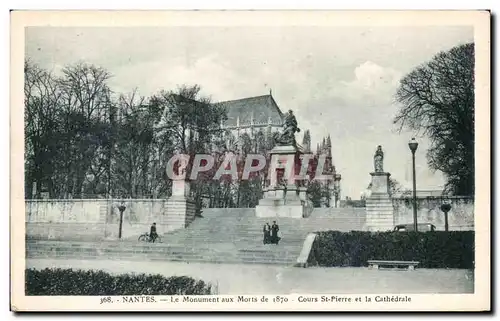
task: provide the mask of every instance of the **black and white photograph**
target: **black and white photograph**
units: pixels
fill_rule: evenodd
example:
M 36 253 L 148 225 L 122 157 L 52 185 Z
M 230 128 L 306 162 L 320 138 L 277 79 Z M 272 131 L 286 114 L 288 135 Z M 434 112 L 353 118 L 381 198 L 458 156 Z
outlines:
M 490 310 L 490 78 L 489 11 L 371 12 L 214 12 L 100 13 L 64 13 L 26 12 L 12 12 L 13 25 L 12 74 L 11 127 L 11 259 L 13 288 L 11 310 L 127 311 L 136 309 L 156 311 L 252 310 L 256 311 L 457 310 Z

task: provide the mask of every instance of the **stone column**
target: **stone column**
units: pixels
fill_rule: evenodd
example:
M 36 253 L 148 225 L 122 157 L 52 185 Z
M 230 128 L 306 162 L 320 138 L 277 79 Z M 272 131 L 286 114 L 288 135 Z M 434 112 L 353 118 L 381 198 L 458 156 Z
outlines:
M 161 223 L 164 229 L 169 231 L 187 227 L 194 219 L 195 215 L 195 202 L 190 196 L 190 182 L 184 179 L 173 180 L 172 191 L 172 196 L 166 200 L 166 212 L 163 216 Z
M 179 180 L 173 180 L 172 183 L 172 197 L 188 198 L 190 194 L 190 185 L 188 181 L 186 180 L 181 179 Z
M 372 192 L 366 201 L 366 229 L 369 231 L 385 231 L 392 230 L 394 226 L 394 211 L 391 198 L 389 194 L 389 181 L 390 173 L 384 172 L 373 172 L 369 174 L 372 176 Z

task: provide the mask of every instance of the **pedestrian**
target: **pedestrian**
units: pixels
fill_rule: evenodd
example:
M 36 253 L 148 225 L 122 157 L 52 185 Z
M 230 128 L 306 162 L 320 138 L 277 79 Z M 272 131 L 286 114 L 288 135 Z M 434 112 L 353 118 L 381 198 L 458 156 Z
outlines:
M 272 243 L 277 245 L 279 243 L 280 239 L 280 238 L 278 235 L 279 230 L 279 226 L 277 225 L 276 221 L 273 221 L 273 225 L 271 227 L 271 237 Z
M 269 224 L 270 223 L 265 223 L 263 227 L 263 233 L 264 237 L 263 240 L 263 244 L 268 244 L 270 243 L 271 233 L 271 228 Z

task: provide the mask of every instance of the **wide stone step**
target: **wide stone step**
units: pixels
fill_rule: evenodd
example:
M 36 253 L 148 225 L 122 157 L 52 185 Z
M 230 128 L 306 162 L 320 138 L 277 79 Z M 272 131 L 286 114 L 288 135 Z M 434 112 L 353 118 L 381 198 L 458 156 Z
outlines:
M 241 249 L 237 251 L 226 250 L 221 251 L 209 250 L 204 251 L 199 248 L 175 248 L 163 246 L 155 247 L 138 247 L 127 249 L 114 246 L 101 248 L 97 247 L 85 247 L 81 244 L 62 244 L 58 246 L 47 244 L 31 244 L 27 246 L 27 258 L 45 257 L 68 258 L 95 259 L 99 258 L 114 259 L 141 260 L 154 260 L 200 262 L 238 263 L 285 264 L 293 262 L 296 258 L 295 251 L 290 252 L 286 249 L 272 248 L 268 250 L 258 249 Z
M 120 256 L 118 257 L 111 257 L 105 258 L 110 260 L 117 259 L 121 259 L 129 261 L 167 261 L 180 262 L 203 263 L 226 264 L 258 264 L 262 265 L 266 264 L 285 265 L 294 265 L 296 258 L 284 259 L 255 258 L 239 258 L 229 257 L 225 258 L 211 257 L 210 258 L 198 256 L 188 256 L 166 257 L 154 257 L 132 256 L 124 257 Z M 90 256 L 65 256 L 58 258 L 65 259 L 97 260 L 102 259 L 102 257 Z M 34 257 L 28 256 L 28 258 L 38 258 Z
M 240 248 L 244 246 L 254 246 L 257 244 L 262 244 L 263 240 L 259 238 L 258 240 L 245 241 L 239 240 L 217 240 L 195 239 L 189 239 L 184 241 L 180 240 L 177 240 L 169 242 L 168 240 L 163 240 L 161 244 L 166 244 L 170 245 L 171 244 L 176 245 L 181 244 L 185 246 L 207 247 L 208 244 L 211 247 L 217 246 L 219 244 L 231 244 Z M 299 240 L 293 241 L 289 240 L 285 237 L 280 240 L 279 245 L 283 247 L 285 246 L 294 247 L 294 248 L 302 246 L 303 240 Z
M 191 233 L 204 234 L 212 234 L 223 233 L 230 234 L 243 233 L 241 232 L 256 234 L 262 233 L 262 226 L 255 226 L 241 225 L 234 228 L 205 229 L 197 228 L 189 228 L 182 233 L 173 233 L 173 235 L 187 234 Z M 294 226 L 280 225 L 280 231 L 285 232 L 287 231 L 292 232 L 303 232 L 301 233 L 313 232 L 320 228 L 325 228 L 334 229 L 338 227 L 345 227 L 356 226 L 362 224 L 366 220 L 360 221 L 338 222 L 326 224 L 313 224 Z
M 149 255 L 145 256 L 131 255 L 120 255 L 101 257 L 103 256 L 87 255 L 69 255 L 61 254 L 55 258 L 62 259 L 70 259 L 93 260 L 103 259 L 112 260 L 143 261 L 176 261 L 197 263 L 195 262 L 204 263 L 237 264 L 242 263 L 265 264 L 293 265 L 296 259 L 295 257 L 285 258 L 253 257 L 227 257 L 219 256 L 221 257 L 214 256 L 208 257 L 200 255 L 189 255 L 183 254 L 175 256 L 153 256 Z M 27 258 L 44 258 L 55 257 L 44 255 L 46 254 L 34 255 L 30 254 Z
M 48 252 L 52 252 L 65 251 L 74 253 L 81 252 L 109 253 L 113 252 L 128 253 L 160 253 L 183 252 L 218 253 L 225 253 L 237 251 L 243 252 L 276 253 L 283 253 L 293 251 L 301 246 L 290 244 L 270 245 L 256 244 L 249 246 L 240 245 L 238 248 L 233 244 L 228 243 L 218 247 L 213 248 L 205 246 L 202 244 L 165 244 L 161 243 L 153 246 L 140 246 L 122 247 L 102 246 L 104 247 L 90 245 L 84 246 L 80 245 L 78 246 L 66 244 L 62 245 L 28 244 L 26 248 L 26 252 L 31 252 L 41 250 Z
M 293 253 L 286 251 L 275 252 L 271 251 L 247 250 L 242 250 L 234 252 L 230 251 L 210 251 L 212 252 L 189 249 L 174 251 L 170 250 L 158 251 L 145 251 L 121 250 L 123 251 L 100 249 L 80 249 L 78 252 L 67 248 L 53 251 L 47 251 L 43 249 L 31 249 L 27 251 L 28 256 L 73 256 L 75 257 L 84 256 L 115 257 L 120 258 L 133 256 L 154 257 L 163 257 L 165 258 L 178 256 L 181 257 L 188 257 L 193 256 L 210 258 L 211 257 L 217 257 L 221 258 L 225 257 L 256 258 L 270 258 L 274 259 L 278 258 L 295 257 Z
M 114 251 L 127 252 L 151 252 L 174 251 L 191 251 L 214 252 L 223 252 L 228 250 L 235 251 L 271 252 L 276 253 L 281 252 L 300 247 L 300 243 L 288 243 L 284 242 L 279 245 L 265 245 L 261 243 L 246 244 L 220 243 L 215 247 L 207 246 L 203 244 L 171 243 L 138 243 L 134 244 L 128 243 L 119 243 L 115 244 L 108 242 L 103 244 L 87 242 L 70 243 L 68 242 L 34 241 L 27 242 L 26 251 L 31 250 L 42 249 L 48 251 L 54 251 L 65 250 L 74 252 L 83 251 L 103 251 L 110 252 Z

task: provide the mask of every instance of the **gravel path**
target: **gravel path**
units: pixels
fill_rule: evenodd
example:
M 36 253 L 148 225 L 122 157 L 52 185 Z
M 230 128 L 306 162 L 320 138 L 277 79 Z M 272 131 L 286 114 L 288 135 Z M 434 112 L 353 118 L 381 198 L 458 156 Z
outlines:
M 300 268 L 271 265 L 208 264 L 202 263 L 154 262 L 139 262 L 92 260 L 27 259 L 26 264 L 27 268 L 40 269 L 54 267 L 63 268 L 103 270 L 110 273 L 137 273 L 160 274 L 167 276 L 179 275 L 185 275 L 218 285 L 219 294 L 260 294 L 321 293 L 350 294 L 390 294 L 447 293 L 474 293 L 474 271 L 455 269 L 418 269 L 414 271 L 372 270 L 365 268 Z

